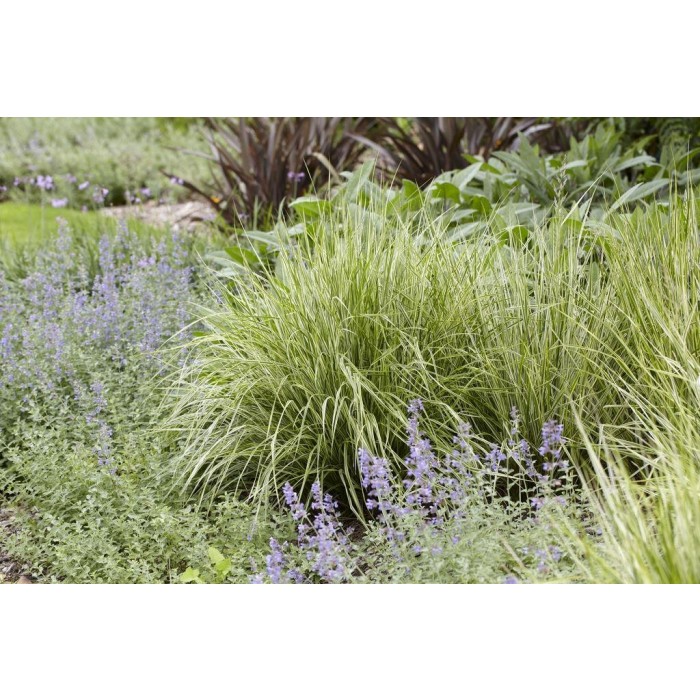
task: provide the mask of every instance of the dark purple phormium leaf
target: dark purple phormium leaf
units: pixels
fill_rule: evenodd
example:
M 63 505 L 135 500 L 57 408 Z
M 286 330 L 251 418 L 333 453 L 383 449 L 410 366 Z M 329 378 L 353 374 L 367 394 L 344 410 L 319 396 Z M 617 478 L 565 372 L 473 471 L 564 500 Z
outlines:
M 378 120 L 374 118 L 344 117 L 293 117 L 287 118 L 243 117 L 237 118 L 207 118 L 205 122 L 211 153 L 207 157 L 212 163 L 212 182 L 205 184 L 178 180 L 178 182 L 216 207 L 228 223 L 238 225 L 245 219 L 248 223 L 257 216 L 275 214 L 291 200 L 310 191 L 319 191 L 338 171 L 354 169 L 366 147 L 349 134 L 370 134 L 377 128 Z M 172 179 L 175 175 L 165 173 Z
M 465 168 L 469 164 L 466 155 L 475 155 L 487 158 L 495 150 L 510 150 L 516 148 L 521 137 L 542 141 L 554 150 L 560 150 L 562 142 L 568 144 L 568 136 L 564 139 L 556 122 L 532 117 L 415 117 L 411 118 L 379 118 L 372 135 L 356 133 L 352 135 L 356 140 L 376 152 L 379 160 L 379 172 L 386 178 L 400 181 L 405 178 L 423 187 L 443 172 Z

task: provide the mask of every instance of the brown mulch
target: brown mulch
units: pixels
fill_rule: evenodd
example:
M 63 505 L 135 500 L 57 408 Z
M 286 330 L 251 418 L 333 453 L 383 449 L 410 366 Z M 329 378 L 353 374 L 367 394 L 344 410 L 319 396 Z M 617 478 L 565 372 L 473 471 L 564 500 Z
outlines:
M 193 231 L 204 222 L 209 221 L 213 218 L 216 212 L 212 207 L 203 202 L 190 201 L 176 204 L 158 204 L 154 202 L 149 202 L 141 205 L 110 207 L 101 210 L 102 214 L 120 219 L 137 219 L 152 225 L 167 227 L 177 231 Z

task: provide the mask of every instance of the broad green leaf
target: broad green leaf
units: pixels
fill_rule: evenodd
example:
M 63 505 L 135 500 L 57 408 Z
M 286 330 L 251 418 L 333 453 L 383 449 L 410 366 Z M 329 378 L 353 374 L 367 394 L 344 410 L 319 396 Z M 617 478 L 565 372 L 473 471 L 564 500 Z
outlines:
M 486 227 L 486 223 L 482 221 L 475 221 L 458 227 L 451 231 L 448 240 L 449 242 L 456 243 L 467 239 L 478 231 L 482 230 Z
M 224 251 L 208 253 L 205 257 L 205 259 L 217 265 L 222 268 L 221 272 L 234 270 L 239 273 L 245 273 L 250 272 L 250 267 L 234 260 Z
M 470 207 L 474 209 L 482 215 L 487 216 L 491 213 L 492 209 L 492 204 L 485 196 L 481 195 L 476 195 L 468 198 L 468 203 Z
M 445 182 L 439 182 L 432 185 L 428 191 L 433 198 L 450 200 L 458 204 L 460 203 L 461 199 L 460 191 L 456 186 L 451 183 Z
M 182 573 L 179 578 L 182 583 L 203 583 L 203 582 L 199 575 L 199 570 L 188 567 L 185 572 Z
M 286 235 L 290 237 L 294 237 L 299 236 L 304 234 L 308 232 L 307 224 L 302 223 L 298 223 L 286 229 Z
M 208 549 L 208 555 L 211 562 L 215 565 L 224 560 L 223 555 L 215 548 L 210 546 Z
M 252 231 L 244 231 L 243 234 L 249 240 L 265 244 L 271 249 L 275 249 L 279 248 L 281 242 L 278 236 L 274 232 Z
M 555 170 L 555 174 L 565 172 L 572 169 L 584 167 L 588 165 L 588 161 L 586 160 L 578 159 L 565 164 Z
M 611 206 L 609 211 L 612 212 L 627 204 L 644 198 L 658 191 L 669 184 L 668 178 L 660 179 L 635 185 L 626 192 Z
M 465 186 L 474 179 L 484 164 L 482 161 L 478 161 L 456 174 L 453 179 L 453 183 L 461 192 Z
M 626 169 L 639 165 L 652 165 L 656 163 L 655 159 L 648 155 L 643 155 L 634 157 L 624 161 L 616 166 L 612 171 L 617 172 Z
M 468 208 L 456 208 L 451 210 L 450 214 L 447 220 L 452 223 L 455 222 L 463 222 L 472 219 L 474 215 L 478 213 L 476 209 Z
M 540 209 L 540 205 L 533 203 L 525 202 L 504 204 L 496 210 L 498 214 L 502 215 L 506 220 L 510 221 L 514 224 L 520 223 L 524 221 L 532 221 L 536 212 Z
M 421 209 L 424 204 L 424 195 L 422 191 L 416 184 L 409 180 L 403 180 L 401 190 L 391 202 L 393 210 L 399 213 L 406 211 L 417 211 Z
M 225 558 L 215 564 L 215 570 L 218 575 L 221 580 L 230 573 L 232 569 L 232 563 L 230 559 Z
M 231 246 L 224 249 L 226 253 L 233 261 L 242 265 L 249 264 L 254 265 L 260 262 L 260 257 L 254 252 L 240 246 Z
M 695 185 L 700 181 L 700 168 L 687 171 L 682 175 L 678 178 L 678 182 L 681 186 L 685 186 L 689 184 Z
M 501 232 L 500 236 L 500 240 L 505 243 L 508 243 L 512 245 L 523 245 L 528 239 L 530 235 L 530 231 L 525 226 L 519 225 L 508 227 Z
M 466 186 L 460 190 L 464 199 L 468 199 L 468 197 L 473 196 L 484 196 L 486 188 L 482 189 L 477 187 Z
M 321 213 L 326 213 L 331 211 L 332 205 L 330 201 L 310 196 L 305 196 L 296 199 L 290 203 L 290 206 L 295 209 L 298 213 L 311 216 L 320 216 Z
M 685 170 L 689 164 L 696 155 L 700 154 L 700 147 L 696 147 L 690 151 L 679 160 L 674 169 L 680 172 Z
M 377 163 L 373 160 L 369 160 L 353 172 L 345 186 L 343 191 L 345 196 L 350 201 L 354 201 L 359 193 L 370 180 Z
M 409 198 L 417 197 L 421 197 L 422 192 L 418 185 L 407 179 L 402 180 L 402 187 L 404 195 Z

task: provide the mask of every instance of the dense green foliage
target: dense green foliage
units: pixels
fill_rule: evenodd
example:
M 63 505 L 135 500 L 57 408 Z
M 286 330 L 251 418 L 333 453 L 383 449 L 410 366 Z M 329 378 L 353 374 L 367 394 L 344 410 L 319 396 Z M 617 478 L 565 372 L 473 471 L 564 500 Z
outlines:
M 28 565 L 28 571 L 39 577 L 74 582 L 166 582 L 178 574 L 187 562 L 207 561 L 207 548 L 215 544 L 227 552 L 234 541 L 232 574 L 246 580 L 249 556 L 255 550 L 245 537 L 255 534 L 251 509 L 227 498 L 214 504 L 209 513 L 199 512 L 178 497 L 168 473 L 169 454 L 157 432 L 160 379 L 163 372 L 162 346 L 185 325 L 197 289 L 188 264 L 195 260 L 190 244 L 163 235 L 153 240 L 121 229 L 98 238 L 72 234 L 64 226 L 57 240 L 24 256 L 26 265 L 11 278 L 0 271 L 0 494 L 15 515 L 15 533 L 4 531 L 0 546 Z
M 375 177 L 375 163 L 333 175 L 324 192 L 297 197 L 271 229 L 239 231 L 230 240 L 181 238 L 137 224 L 117 224 L 94 214 L 50 208 L 43 189 L 43 206 L 0 203 L 0 505 L 14 520 L 0 531 L 0 546 L 41 580 L 77 582 L 317 582 L 699 582 L 700 401 L 700 259 L 694 150 L 683 154 L 670 122 L 644 144 L 619 129 L 616 119 L 601 126 L 589 120 L 580 139 L 550 155 L 514 136 L 511 150 L 466 157 L 466 165 L 420 187 L 408 180 L 388 186 Z M 153 122 L 149 127 L 187 137 L 194 123 Z
M 247 118 L 206 120 L 206 135 L 210 146 L 211 178 L 198 181 L 185 178 L 185 186 L 219 208 L 228 223 L 246 228 L 265 226 L 297 196 L 325 191 L 339 180 L 339 172 L 352 170 L 372 157 L 377 158 L 377 173 L 385 183 L 409 181 L 422 187 L 444 182 L 438 190 L 433 185 L 431 196 L 455 202 L 470 210 L 469 196 L 479 195 L 476 212 L 488 213 L 506 197 L 511 204 L 523 201 L 544 205 L 564 196 L 573 201 L 604 195 L 609 204 L 632 187 L 635 198 L 650 195 L 664 178 L 677 171 L 683 180 L 700 143 L 700 123 L 697 119 L 551 118 L 513 117 L 385 118 Z M 447 173 L 458 170 L 454 183 Z M 468 164 L 480 162 L 482 166 L 467 169 Z M 699 174 L 695 171 L 688 176 L 695 180 Z M 632 186 L 643 185 L 640 192 Z
M 186 366 L 179 378 L 173 428 L 181 438 L 181 456 L 192 485 L 238 487 L 253 491 L 258 502 L 264 502 L 288 479 L 296 487 L 318 476 L 327 487 L 343 490 L 356 508 L 360 508 L 356 455 L 358 443 L 382 455 L 402 444 L 405 405 L 418 395 L 430 405 L 434 421 L 443 423 L 459 406 L 459 389 L 471 382 L 466 359 L 477 321 L 471 311 L 476 271 L 468 272 L 470 255 L 455 256 L 436 231 L 431 246 L 420 245 L 409 228 L 396 229 L 389 220 L 347 210 L 316 227 L 313 241 L 281 252 L 273 280 L 250 276 L 203 319 L 204 329 L 193 341 L 194 361 Z
M 696 206 L 692 192 L 632 211 L 634 196 L 596 214 L 558 208 L 521 233 L 492 217 L 467 238 L 455 240 L 440 217 L 425 216 L 433 209 L 407 188 L 389 197 L 360 172 L 329 202 L 306 198 L 296 203 L 301 223 L 286 229 L 278 225 L 276 280 L 241 277 L 192 346 L 198 361 L 182 376 L 187 386 L 178 406 L 188 478 L 201 485 L 231 485 L 262 499 L 287 480 L 300 487 L 318 478 L 332 490 L 337 480 L 356 506 L 360 477 L 351 445 L 364 444 L 381 455 L 401 453 L 399 410 L 412 394 L 421 395 L 439 418 L 425 429 L 440 445 L 453 410 L 471 421 L 488 441 L 500 434 L 514 405 L 522 411 L 524 435 L 533 440 L 541 424 L 553 416 L 580 430 L 571 436 L 571 452 L 595 504 L 600 497 L 605 547 L 587 548 L 581 576 L 630 580 L 694 580 L 694 536 L 677 530 L 693 520 L 694 454 L 688 454 L 695 433 L 698 341 L 697 296 L 700 290 Z M 634 545 L 654 551 L 659 562 L 673 554 L 674 572 L 648 571 Z M 240 246 L 217 258 L 225 274 L 239 274 L 247 259 Z M 650 499 L 636 530 L 617 514 L 639 498 Z M 270 248 L 261 234 L 250 234 L 263 262 Z M 620 551 L 636 559 L 636 573 L 625 573 Z M 600 449 L 613 449 L 616 456 L 602 459 L 615 476 L 600 470 Z M 579 525 L 558 525 L 574 529 L 576 548 L 585 546 Z M 631 538 L 630 545 L 616 543 L 622 536 Z M 664 513 L 658 524 L 649 513 Z
M 28 202 L 43 202 L 48 206 L 52 201 L 75 208 L 126 204 L 137 198 L 141 201 L 183 198 L 185 190 L 172 182 L 162 173 L 178 166 L 181 176 L 196 179 L 208 172 L 205 163 L 196 158 L 183 158 L 179 149 L 199 151 L 206 145 L 198 125 L 161 122 L 154 118 L 1 118 L 0 123 L 0 201 L 5 198 Z M 38 176 L 52 176 L 50 190 L 35 186 Z M 102 196 L 102 188 L 108 191 Z
M 521 239 L 548 220 L 555 205 L 565 209 L 569 219 L 585 223 L 588 230 L 595 233 L 612 213 L 639 202 L 667 202 L 674 188 L 683 188 L 696 182 L 700 176 L 696 152 L 692 151 L 673 161 L 663 163 L 646 153 L 639 144 L 624 146 L 622 133 L 601 124 L 595 132 L 578 141 L 572 140 L 569 149 L 557 154 L 544 154 L 524 138 L 513 152 L 496 151 L 487 159 L 468 156 L 469 166 L 441 174 L 421 189 L 408 179 L 392 188 L 379 187 L 371 180 L 372 164 L 368 163 L 331 194 L 329 203 L 349 201 L 366 208 L 383 208 L 389 215 L 404 219 L 411 218 L 416 210 L 426 208 L 432 218 L 439 218 L 450 230 L 450 241 L 463 240 L 487 228 L 500 230 Z M 307 217 L 314 212 L 309 198 L 303 198 L 290 206 Z

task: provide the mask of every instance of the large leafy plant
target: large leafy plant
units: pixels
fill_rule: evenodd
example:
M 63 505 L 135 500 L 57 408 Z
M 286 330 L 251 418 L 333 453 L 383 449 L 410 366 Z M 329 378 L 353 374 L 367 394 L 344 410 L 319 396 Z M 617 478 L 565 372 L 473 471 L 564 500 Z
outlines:
M 341 172 L 342 184 L 320 197 L 312 194 L 299 197 L 290 202 L 290 210 L 297 216 L 294 227 L 277 223 L 273 232 L 246 230 L 237 243 L 211 256 L 224 276 L 236 275 L 253 262 L 259 271 L 271 271 L 281 245 L 287 245 L 293 237 L 311 232 L 320 215 L 349 205 L 363 209 L 370 217 L 379 215 L 410 228 L 422 217 L 428 216 L 437 222 L 449 242 L 465 241 L 487 230 L 497 241 L 525 243 L 554 209 L 563 210 L 569 225 L 580 229 L 588 247 L 610 232 L 607 222 L 613 213 L 626 212 L 638 205 L 648 206 L 652 201 L 667 202 L 673 191 L 693 183 L 700 177 L 700 170 L 691 167 L 700 150 L 689 151 L 681 158 L 664 163 L 643 151 L 643 140 L 626 147 L 623 133 L 607 124 L 599 124 L 596 131 L 579 140 L 571 139 L 568 150 L 555 154 L 542 154 L 539 147 L 522 138 L 515 151 L 497 151 L 488 158 L 467 155 L 467 167 L 442 173 L 421 189 L 413 180 L 381 182 L 382 165 L 368 160 L 353 173 Z M 420 226 L 413 229 L 419 236 Z
M 510 148 L 523 135 L 533 134 L 549 128 L 549 124 L 541 124 L 537 118 L 527 117 L 418 117 L 413 119 L 399 118 L 383 118 L 379 120 L 381 128 L 374 139 L 359 135 L 355 137 L 378 154 L 380 170 L 387 178 L 408 179 L 422 186 L 443 172 L 463 168 L 468 164 L 465 154 L 489 155 L 493 150 Z
M 558 154 L 542 155 L 538 147 L 523 139 L 516 151 L 497 151 L 489 159 L 469 157 L 470 163 L 465 169 L 441 174 L 426 189 L 426 197 L 443 205 L 450 223 L 451 237 L 456 241 L 488 226 L 500 231 L 515 231 L 517 236 L 524 238 L 552 207 L 560 206 L 570 211 L 572 218 L 582 221 L 603 221 L 610 213 L 633 204 L 667 196 L 673 180 L 683 184 L 689 180 L 689 174 L 678 173 L 669 165 L 665 166 L 643 151 L 641 143 L 623 149 L 620 131 L 601 125 L 595 131 L 579 141 L 572 139 L 569 150 Z

